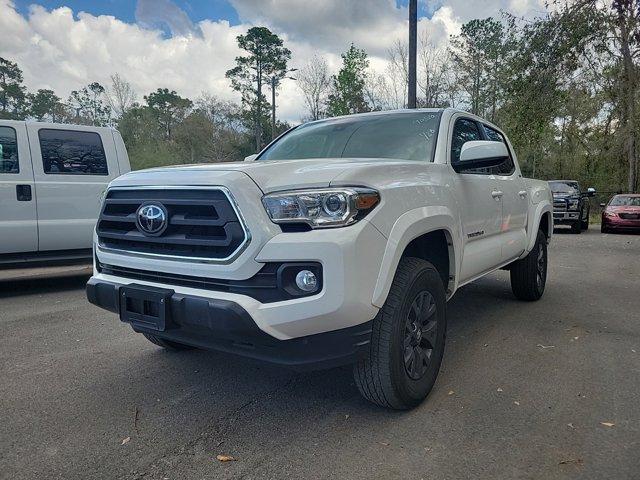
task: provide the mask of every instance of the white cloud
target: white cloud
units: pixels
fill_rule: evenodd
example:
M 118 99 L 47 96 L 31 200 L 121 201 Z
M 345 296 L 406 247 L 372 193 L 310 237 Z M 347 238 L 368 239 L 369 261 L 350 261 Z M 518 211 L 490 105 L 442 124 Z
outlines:
M 242 24 L 233 26 L 226 21 L 202 21 L 195 24 L 169 0 L 162 0 L 163 9 L 152 10 L 158 4 L 149 0 L 139 0 L 137 12 L 138 24 L 128 24 L 112 16 L 96 16 L 62 7 L 50 11 L 35 4 L 24 17 L 17 12 L 12 0 L 0 0 L 0 29 L 2 40 L 0 55 L 18 63 L 24 72 L 25 82 L 29 89 L 51 88 L 64 98 L 73 90 L 95 81 L 108 85 L 110 75 L 117 72 L 132 83 L 140 98 L 159 87 L 167 87 L 193 99 L 205 91 L 226 99 L 237 99 L 224 73 L 233 66 L 235 57 L 241 53 L 236 44 L 236 37 L 253 25 L 267 25 L 280 35 L 292 52 L 291 67 L 301 67 L 315 53 L 325 55 L 331 68 L 338 69 L 341 53 L 352 42 L 368 51 L 372 64 L 382 71 L 387 50 L 396 40 L 406 38 L 407 10 L 396 6 L 395 0 L 326 0 L 310 2 L 295 0 L 230 0 L 239 13 Z M 483 17 L 496 14 L 503 7 L 518 15 L 526 15 L 535 10 L 540 11 L 542 0 L 485 0 L 470 2 L 463 0 L 449 0 L 445 2 L 427 2 L 433 18 L 420 18 L 419 29 L 428 31 L 433 43 L 446 43 L 449 35 L 457 33 L 462 23 L 481 12 Z M 278 98 L 279 116 L 291 121 L 298 121 L 303 112 L 302 96 L 293 81 L 284 81 Z M 174 35 L 169 37 L 154 27 L 168 28 Z

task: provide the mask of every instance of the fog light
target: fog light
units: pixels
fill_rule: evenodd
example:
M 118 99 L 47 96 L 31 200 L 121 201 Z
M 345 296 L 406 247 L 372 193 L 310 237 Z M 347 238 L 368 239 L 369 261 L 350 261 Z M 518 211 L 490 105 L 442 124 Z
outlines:
M 317 289 L 318 281 L 316 275 L 312 272 L 308 270 L 301 270 L 296 276 L 296 284 L 299 289 L 305 292 L 312 292 Z

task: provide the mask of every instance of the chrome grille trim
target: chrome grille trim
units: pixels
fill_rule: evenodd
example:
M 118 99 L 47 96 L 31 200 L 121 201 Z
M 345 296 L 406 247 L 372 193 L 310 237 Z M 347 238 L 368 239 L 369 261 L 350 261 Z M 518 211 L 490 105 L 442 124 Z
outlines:
M 101 252 L 138 257 L 155 258 L 164 260 L 196 263 L 219 264 L 227 264 L 231 263 L 242 254 L 251 242 L 252 238 L 251 233 L 234 197 L 227 187 L 221 186 L 181 185 L 169 185 L 155 186 L 116 186 L 108 188 L 103 195 L 103 202 L 101 206 L 101 215 L 104 208 L 104 203 L 108 196 L 109 192 L 116 190 L 187 190 L 191 189 L 198 190 L 216 190 L 221 192 L 225 195 L 238 219 L 238 222 L 244 233 L 244 240 L 231 254 L 224 258 L 214 258 L 187 256 L 142 252 L 120 249 L 106 247 L 100 243 L 99 237 L 96 246 L 97 252 Z

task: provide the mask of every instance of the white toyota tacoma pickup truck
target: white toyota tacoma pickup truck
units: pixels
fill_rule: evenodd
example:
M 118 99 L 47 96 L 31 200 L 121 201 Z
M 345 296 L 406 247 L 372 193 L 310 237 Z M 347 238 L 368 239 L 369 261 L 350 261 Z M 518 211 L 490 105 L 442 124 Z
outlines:
M 155 344 L 171 349 L 204 348 L 226 351 L 292 366 L 333 366 L 353 362 L 356 385 L 366 398 L 387 408 L 406 409 L 419 404 L 433 387 L 443 355 L 446 329 L 446 302 L 460 287 L 498 269 L 510 270 L 513 294 L 521 300 L 538 300 L 544 292 L 547 268 L 547 246 L 552 234 L 552 196 L 547 182 L 523 178 L 509 140 L 495 125 L 462 111 L 429 109 L 371 113 L 316 121 L 293 128 L 246 162 L 155 169 L 127 174 L 110 183 L 95 232 L 95 271 L 86 288 L 89 301 L 114 313 Z

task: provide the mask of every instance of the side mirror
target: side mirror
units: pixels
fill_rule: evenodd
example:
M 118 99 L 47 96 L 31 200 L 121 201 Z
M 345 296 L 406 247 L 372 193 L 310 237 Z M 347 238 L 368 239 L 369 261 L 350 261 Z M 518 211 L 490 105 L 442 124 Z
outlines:
M 480 168 L 485 168 L 497 166 L 501 164 L 509 158 L 509 153 L 505 144 L 497 141 L 480 140 L 478 141 L 469 141 L 463 144 L 460 155 L 460 160 L 452 164 L 452 166 L 456 172 L 462 172 L 466 170 Z
M 253 162 L 257 158 L 258 154 L 253 154 L 244 158 L 244 161 L 247 162 Z
M 606 204 L 604 203 L 600 203 L 600 208 L 605 208 L 606 206 Z
M 595 196 L 596 192 L 596 189 L 592 187 L 589 187 L 587 190 L 586 194 L 588 197 L 592 197 Z

